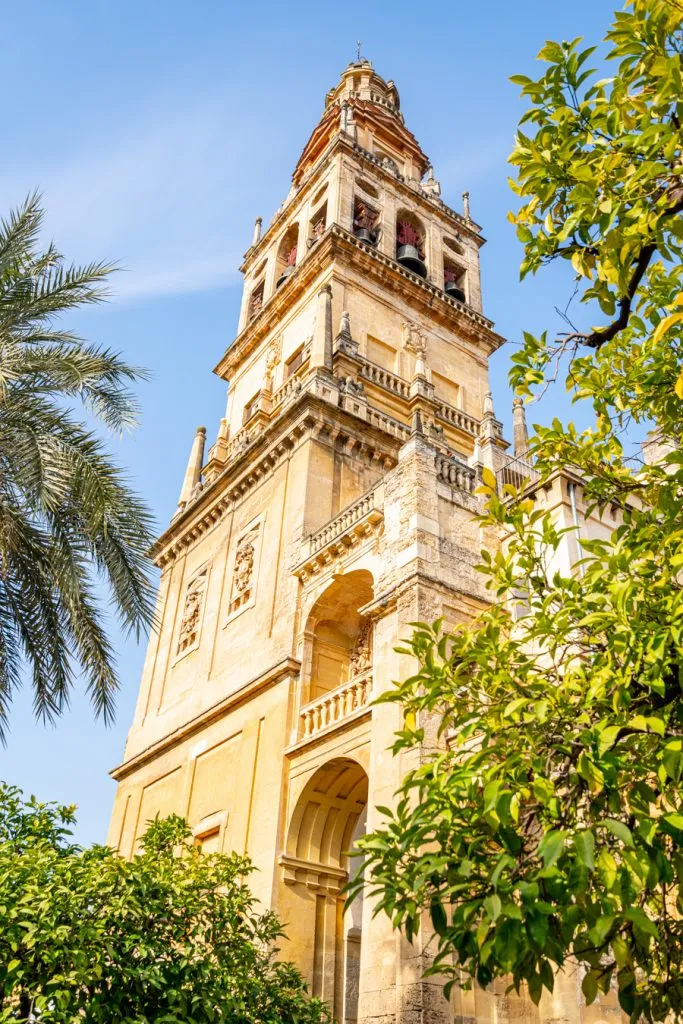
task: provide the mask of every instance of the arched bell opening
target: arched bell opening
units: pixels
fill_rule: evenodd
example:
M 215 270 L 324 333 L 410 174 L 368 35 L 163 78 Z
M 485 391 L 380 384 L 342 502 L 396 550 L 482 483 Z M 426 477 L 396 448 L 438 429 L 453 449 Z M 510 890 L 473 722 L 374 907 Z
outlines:
M 352 853 L 355 841 L 364 832 L 369 779 L 360 764 L 351 758 L 341 757 L 329 761 L 316 770 L 297 799 L 288 824 L 284 854 L 281 859 L 284 883 L 281 912 L 291 944 L 288 952 L 308 979 L 311 992 L 327 1001 L 339 1024 L 356 1024 L 361 941 L 362 897 L 358 897 L 346 912 L 341 892 L 350 874 L 357 869 Z
M 368 570 L 358 570 L 339 577 L 318 597 L 308 616 L 304 632 L 304 684 L 302 704 L 313 701 L 334 690 L 371 668 L 372 652 L 372 625 L 359 609 L 373 601 L 373 576 Z
M 282 239 L 278 248 L 277 259 L 276 284 L 276 288 L 280 288 L 295 271 L 297 260 L 297 248 L 299 229 L 298 222 L 289 226 Z
M 453 261 L 446 258 L 444 260 L 444 290 L 446 294 L 460 302 L 466 302 L 465 281 L 466 270 Z
M 361 197 L 357 196 L 354 201 L 353 228 L 354 235 L 361 241 L 373 247 L 377 245 L 380 235 L 380 213 Z
M 396 258 L 399 263 L 409 270 L 423 278 L 427 278 L 427 268 L 425 262 L 425 230 L 420 220 L 411 212 L 402 210 L 398 212 L 396 222 Z

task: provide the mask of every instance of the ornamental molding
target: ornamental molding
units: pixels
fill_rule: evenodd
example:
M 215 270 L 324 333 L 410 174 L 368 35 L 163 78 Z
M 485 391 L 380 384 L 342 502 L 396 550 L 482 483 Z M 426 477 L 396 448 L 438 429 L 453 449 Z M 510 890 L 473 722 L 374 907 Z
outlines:
M 201 491 L 196 500 L 171 522 L 170 526 L 152 547 L 151 554 L 157 566 L 163 571 L 191 548 L 241 502 L 244 497 L 289 458 L 293 450 L 309 438 L 347 450 L 357 458 L 384 471 L 395 467 L 402 440 L 383 428 L 381 415 L 376 417 L 377 422 L 361 420 L 352 413 L 314 394 L 317 377 L 314 370 L 307 383 L 278 418 L 268 425 Z
M 332 896 L 338 896 L 349 877 L 346 870 L 329 865 L 306 861 L 284 853 L 279 859 L 284 882 L 288 885 L 301 884 L 315 893 Z
M 127 759 L 108 774 L 118 782 L 151 761 L 157 758 L 163 753 L 232 711 L 237 707 L 250 700 L 258 693 L 286 679 L 298 680 L 302 663 L 295 658 L 287 657 L 256 677 L 248 681 L 236 691 L 205 710 L 172 732 Z

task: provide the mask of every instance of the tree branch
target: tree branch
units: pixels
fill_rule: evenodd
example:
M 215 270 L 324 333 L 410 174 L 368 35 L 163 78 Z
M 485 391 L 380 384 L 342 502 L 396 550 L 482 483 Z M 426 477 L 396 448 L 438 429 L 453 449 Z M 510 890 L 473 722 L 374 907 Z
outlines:
M 658 248 L 657 243 L 651 242 L 642 248 L 637 260 L 625 295 L 618 302 L 619 315 L 608 326 L 594 330 L 590 333 L 575 332 L 566 336 L 564 344 L 574 341 L 578 341 L 590 348 L 597 349 L 608 342 L 627 326 L 630 317 L 633 300 L 647 268 Z M 683 211 L 683 196 L 672 206 L 663 212 L 662 217 L 669 217 Z M 675 190 L 680 193 L 680 187 Z

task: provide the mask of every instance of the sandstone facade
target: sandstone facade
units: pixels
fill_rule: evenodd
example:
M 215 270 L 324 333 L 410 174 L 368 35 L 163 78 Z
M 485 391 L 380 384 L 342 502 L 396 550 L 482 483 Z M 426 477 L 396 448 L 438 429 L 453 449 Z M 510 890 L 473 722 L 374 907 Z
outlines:
M 246 851 L 257 866 L 254 890 L 288 924 L 287 952 L 344 1024 L 440 1024 L 456 1020 L 596 1020 L 616 1011 L 604 1006 L 580 1008 L 578 978 L 559 979 L 555 997 L 538 1009 L 503 992 L 457 994 L 446 1004 L 438 981 L 421 979 L 430 944 L 428 931 L 411 947 L 364 901 L 345 913 L 339 892 L 349 874 L 349 851 L 359 830 L 374 821 L 376 805 L 389 804 L 408 763 L 387 750 L 400 723 L 396 707 L 371 707 L 371 699 L 413 668 L 395 648 L 415 620 L 466 620 L 487 600 L 475 567 L 482 547 L 495 548 L 497 537 L 484 535 L 475 518 L 477 477 L 485 464 L 503 479 L 518 480 L 527 464 L 509 459 L 488 386 L 488 359 L 503 341 L 483 313 L 478 258 L 483 239 L 466 200 L 462 215 L 445 205 L 425 154 L 402 120 L 397 89 L 361 60 L 345 70 L 298 162 L 287 199 L 263 234 L 259 220 L 243 265 L 244 291 L 238 334 L 215 369 L 231 385 L 228 410 L 207 453 L 201 427 L 192 446 L 178 511 L 154 550 L 161 571 L 157 630 L 150 640 L 135 717 L 120 767 L 109 842 L 130 857 L 149 819 L 175 811 L 186 816 L 204 849 Z M 539 497 L 570 525 L 581 504 L 576 482 L 560 477 Z

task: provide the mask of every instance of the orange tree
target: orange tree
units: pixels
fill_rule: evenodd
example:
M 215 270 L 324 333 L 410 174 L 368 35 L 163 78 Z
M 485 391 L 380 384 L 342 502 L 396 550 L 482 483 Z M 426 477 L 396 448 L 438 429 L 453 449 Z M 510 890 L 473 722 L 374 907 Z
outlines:
M 273 913 L 259 911 L 246 883 L 252 869 L 247 859 L 234 853 L 205 855 L 192 841 L 184 820 L 174 816 L 150 824 L 139 853 L 128 862 L 106 847 L 79 848 L 70 840 L 74 809 L 24 800 L 19 790 L 0 783 L 0 1023 L 21 1022 L 104 1024 L 147 1021 L 249 1024 L 330 1024 L 327 1008 L 317 999 L 308 999 L 303 979 L 292 965 L 277 960 L 277 944 L 284 932 Z
M 589 68 L 593 51 L 578 41 L 546 44 L 539 56 L 546 66 L 540 78 L 515 77 L 529 103 L 511 158 L 522 207 L 511 216 L 524 247 L 523 276 L 558 260 L 568 263 L 593 326 L 558 337 L 525 335 L 509 375 L 517 394 L 531 397 L 564 373 L 572 398 L 593 404 L 594 421 L 583 433 L 569 423 L 536 428 L 534 451 L 542 475 L 569 464 L 581 472 L 589 505 L 619 507 L 622 521 L 607 540 L 583 541 L 583 575 L 548 571 L 548 556 L 562 541 L 549 517 L 520 495 L 498 500 L 489 478 L 486 519 L 510 537 L 505 551 L 481 558 L 493 604 L 475 622 L 443 637 L 439 625 L 420 624 L 406 648 L 417 658 L 417 672 L 381 699 L 403 704 L 406 721 L 395 742 L 397 752 L 424 744 L 423 716 L 439 716 L 448 746 L 425 754 L 403 783 L 397 806 L 361 841 L 366 886 L 396 926 L 411 939 L 427 909 L 439 942 L 433 971 L 447 976 L 447 987 L 508 976 L 518 991 L 524 984 L 536 1002 L 570 959 L 584 967 L 583 992 L 588 1002 L 615 985 L 622 1007 L 632 1018 L 662 1019 L 683 1013 L 683 445 L 683 318 L 682 7 L 678 0 L 635 0 L 615 16 L 606 38 L 614 76 L 600 79 Z M 655 428 L 669 453 L 653 464 L 632 465 L 624 450 L 624 432 L 630 427 Z M 506 607 L 520 590 L 528 595 L 528 614 L 512 625 Z

